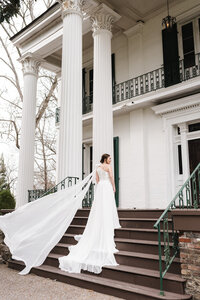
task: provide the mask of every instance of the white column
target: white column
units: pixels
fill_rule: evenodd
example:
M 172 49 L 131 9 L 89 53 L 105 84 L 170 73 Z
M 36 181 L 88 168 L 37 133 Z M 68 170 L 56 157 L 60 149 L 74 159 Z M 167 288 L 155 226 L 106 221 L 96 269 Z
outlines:
M 24 82 L 23 102 L 22 117 L 21 130 L 20 145 L 19 160 L 18 179 L 17 183 L 16 204 L 16 208 L 23 205 L 28 202 L 28 190 L 33 189 L 34 175 L 34 154 L 35 132 L 35 125 L 36 103 L 36 98 L 37 82 L 38 70 L 40 63 L 38 59 L 34 58 L 30 53 L 25 56 L 21 60 L 23 68 Z
M 93 102 L 93 166 L 99 163 L 102 153 L 109 153 L 113 159 L 113 123 L 112 100 L 112 88 L 111 65 L 111 37 L 112 39 L 111 27 L 112 23 L 120 17 L 120 16 L 105 5 L 103 3 L 94 14 L 95 15 L 91 16 L 93 33 L 94 43 L 94 79 Z
M 56 149 L 56 183 L 59 183 L 58 178 L 58 174 L 59 170 L 58 166 L 59 160 L 59 129 L 60 127 L 58 122 L 56 125 L 57 132 Z M 57 107 L 60 109 L 61 112 L 61 73 L 58 73 L 57 76 L 58 95 Z
M 177 125 L 180 129 L 181 141 L 181 150 L 182 156 L 183 174 L 183 181 L 185 182 L 188 178 L 190 176 L 189 161 L 189 155 L 188 144 L 187 135 L 188 131 L 188 127 L 187 123 L 181 123 Z
M 81 10 L 82 0 L 68 0 L 66 1 L 62 1 L 63 25 L 62 62 L 61 97 L 60 129 L 59 132 L 59 151 L 58 174 L 58 181 L 60 181 L 67 176 L 76 176 L 82 179 L 82 14 Z

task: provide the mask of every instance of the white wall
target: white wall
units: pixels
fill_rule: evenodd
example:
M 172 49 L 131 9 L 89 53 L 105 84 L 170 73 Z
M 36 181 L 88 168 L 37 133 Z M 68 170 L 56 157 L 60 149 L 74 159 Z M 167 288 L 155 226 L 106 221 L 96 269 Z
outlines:
M 119 136 L 119 165 L 120 187 L 120 207 L 127 208 L 165 208 L 170 199 L 166 199 L 166 158 L 163 126 L 161 117 L 155 115 L 153 111 L 149 108 L 145 109 L 139 109 L 123 115 L 114 118 L 114 136 Z
M 119 136 L 119 175 L 120 179 L 119 186 L 119 206 L 125 208 L 165 208 L 171 199 L 169 199 L 167 175 L 168 171 L 165 133 L 163 129 L 163 122 L 162 118 L 154 113 L 150 107 L 135 110 L 114 117 L 114 136 Z M 166 17 L 166 11 L 158 14 L 136 29 L 115 35 L 112 40 L 112 51 L 115 55 L 116 81 L 118 83 L 161 67 L 163 62 L 162 45 L 162 18 Z M 190 11 L 192 12 L 195 5 L 199 5 L 199 0 L 191 0 L 189 1 L 182 1 L 175 5 L 173 3 L 170 8 L 170 14 L 177 17 L 178 23 L 181 20 L 191 20 Z M 83 132 L 84 139 L 92 138 L 92 126 L 86 126 Z M 92 61 L 92 48 L 83 54 L 85 64 Z
M 155 115 L 151 108 L 147 108 L 145 109 L 138 109 L 128 113 L 114 117 L 114 136 L 119 136 L 119 175 L 120 179 L 119 184 L 119 206 L 123 208 L 164 208 L 171 199 L 167 199 L 166 186 L 166 156 L 164 139 L 165 139 L 162 120 L 160 116 Z M 83 139 L 88 140 L 92 139 L 92 127 L 90 125 L 83 128 Z

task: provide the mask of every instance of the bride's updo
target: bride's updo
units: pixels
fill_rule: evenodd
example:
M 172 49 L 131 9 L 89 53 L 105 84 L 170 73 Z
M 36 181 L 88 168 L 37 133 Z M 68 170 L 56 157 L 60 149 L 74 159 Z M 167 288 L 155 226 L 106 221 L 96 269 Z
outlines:
M 105 154 L 102 155 L 100 162 L 103 163 L 104 163 L 104 161 L 108 159 L 109 156 L 110 158 L 110 155 L 105 153 Z

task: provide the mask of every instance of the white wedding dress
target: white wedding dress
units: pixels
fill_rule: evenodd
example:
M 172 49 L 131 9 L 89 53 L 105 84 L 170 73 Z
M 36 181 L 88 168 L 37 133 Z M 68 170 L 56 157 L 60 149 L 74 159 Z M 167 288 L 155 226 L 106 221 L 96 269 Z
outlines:
M 34 201 L 24 205 L 12 212 L 0 217 L 0 229 L 4 232 L 5 236 L 4 242 L 9 248 L 13 259 L 20 260 L 25 263 L 25 268 L 18 274 L 24 275 L 29 273 L 32 267 L 40 266 L 45 260 L 49 253 L 60 240 L 68 228 L 81 204 L 84 197 L 89 188 L 91 183 L 95 176 L 96 169 L 85 178 L 85 179 L 70 187 L 52 194 L 47 195 Z M 96 188 L 94 200 L 85 230 L 81 238 L 76 236 L 79 241 L 77 245 L 71 246 L 69 255 L 59 258 L 60 268 L 70 272 L 80 272 L 81 268 L 98 273 L 100 272 L 103 265 L 117 265 L 113 254 L 117 251 L 114 241 L 114 228 L 119 228 L 120 226 L 116 209 L 113 190 L 107 173 L 103 170 L 97 167 L 100 180 Z
M 76 235 L 75 238 L 79 242 L 75 245 L 69 246 L 70 253 L 67 256 L 59 257 L 59 268 L 67 272 L 80 273 L 81 269 L 96 273 L 100 273 L 102 270 L 102 266 L 109 265 L 115 266 L 118 265 L 113 254 L 118 252 L 114 240 L 114 228 L 120 228 L 120 226 L 115 201 L 113 189 L 110 181 L 109 174 L 99 166 L 97 170 L 99 178 L 99 183 L 97 184 L 93 203 L 85 229 L 82 235 Z

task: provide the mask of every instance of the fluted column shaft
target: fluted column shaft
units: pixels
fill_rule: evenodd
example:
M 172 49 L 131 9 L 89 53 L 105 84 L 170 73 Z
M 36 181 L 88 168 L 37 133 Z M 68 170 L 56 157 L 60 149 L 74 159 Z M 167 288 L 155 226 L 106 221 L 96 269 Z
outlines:
M 59 175 L 58 177 L 59 171 L 59 152 L 60 154 L 59 147 L 59 127 L 60 127 L 59 123 L 57 124 L 56 125 L 57 132 L 56 147 L 56 184 L 59 183 L 59 177 L 58 179 Z M 58 108 L 60 108 L 61 102 L 61 73 L 59 73 L 58 75 L 57 73 L 58 91 L 58 100 L 57 104 Z
M 98 13 L 91 18 L 92 22 L 94 43 L 94 79 L 93 102 L 93 167 L 99 162 L 100 158 L 103 153 L 109 153 L 113 159 L 113 123 L 112 100 L 112 87 L 111 64 L 111 40 L 112 36 L 111 29 L 111 24 L 113 20 L 112 16 Z
M 37 79 L 38 74 L 38 70 L 40 62 L 36 59 L 30 54 L 23 58 L 21 60 L 23 68 L 24 80 L 23 103 L 22 113 L 21 134 L 20 141 L 19 164 L 17 185 L 16 202 L 16 207 L 22 206 L 24 204 L 28 202 L 28 190 L 33 189 L 34 175 L 34 155 L 35 133 L 35 125 L 36 103 Z
M 62 5 L 63 13 L 63 36 L 62 59 L 62 72 L 61 95 L 60 127 L 59 134 L 59 141 L 58 176 L 58 182 L 68 176 L 76 176 L 81 178 L 82 170 L 82 23 L 81 0 L 75 0 L 73 1 L 63 1 Z

